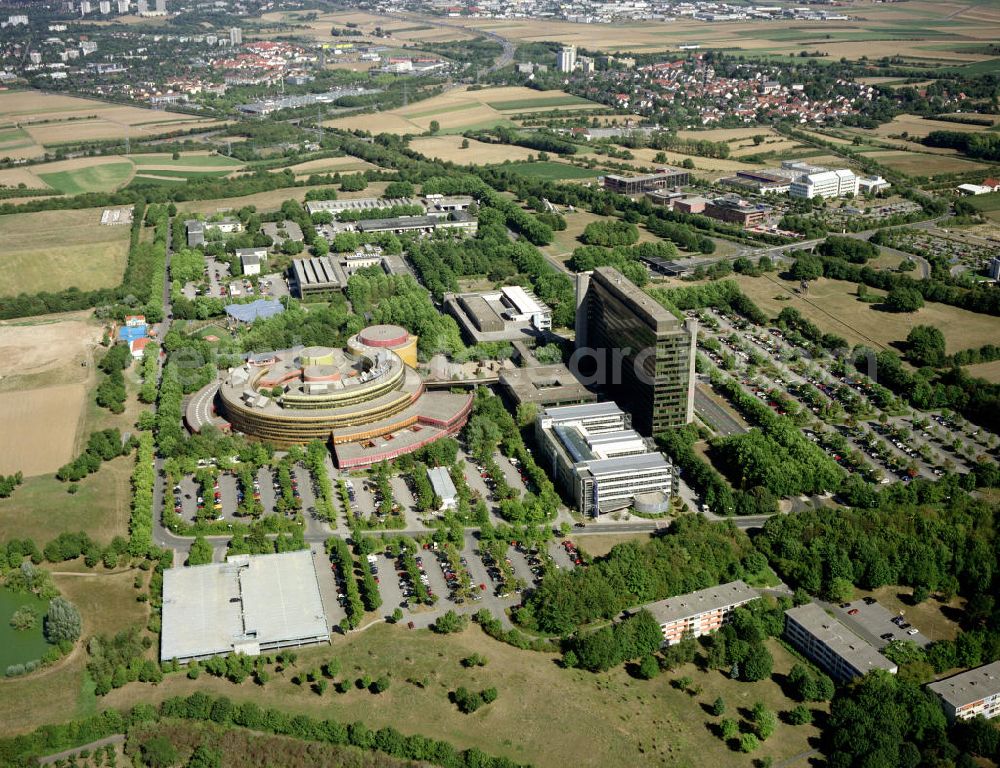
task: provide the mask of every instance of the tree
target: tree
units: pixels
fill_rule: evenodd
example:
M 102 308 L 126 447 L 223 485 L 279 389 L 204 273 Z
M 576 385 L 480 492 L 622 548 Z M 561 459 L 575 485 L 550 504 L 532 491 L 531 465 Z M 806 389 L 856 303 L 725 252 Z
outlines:
M 221 768 L 222 764 L 222 756 L 221 752 L 212 749 L 204 745 L 198 745 L 194 750 L 187 764 L 187 768 Z
M 157 735 L 151 737 L 140 746 L 140 750 L 143 761 L 150 768 L 170 768 L 178 763 L 179 757 L 177 750 L 167 736 Z
M 759 739 L 763 741 L 770 737 L 774 732 L 777 726 L 777 717 L 775 713 L 767 708 L 762 702 L 758 702 L 753 706 L 752 715 L 755 732 Z
M 714 700 L 711 706 L 711 712 L 714 716 L 719 717 L 725 713 L 726 707 L 724 699 L 720 696 Z
M 753 682 L 765 679 L 770 676 L 773 669 L 773 656 L 762 642 L 751 646 L 746 657 L 737 666 L 738 670 L 737 679 L 748 682 Z
M 460 146 L 461 149 L 468 149 L 470 145 L 469 141 L 467 138 L 463 138 L 463 139 Z
M 25 631 L 33 629 L 37 626 L 38 618 L 37 612 L 31 606 L 22 606 L 15 611 L 10 620 L 10 626 L 19 631 Z
M 468 620 L 466 616 L 457 614 L 454 610 L 449 610 L 435 621 L 431 626 L 432 630 L 441 634 L 447 634 L 460 632 L 467 626 Z
M 50 643 L 57 643 L 65 641 L 74 642 L 79 638 L 81 630 L 81 618 L 79 612 L 73 604 L 61 597 L 56 597 L 50 602 L 44 624 L 44 629 L 46 637 Z
M 922 295 L 917 289 L 904 286 L 898 286 L 890 290 L 886 298 L 886 306 L 890 311 L 902 313 L 907 313 L 916 311 L 924 306 L 924 300 Z
M 213 548 L 203 536 L 198 536 L 192 544 L 187 558 L 186 565 L 191 566 L 207 564 L 212 562 L 213 554 Z
M 752 733 L 745 733 L 740 736 L 739 745 L 740 751 L 744 753 L 750 753 L 757 749 L 759 745 L 759 739 Z
M 655 656 L 650 654 L 643 657 L 637 669 L 637 676 L 645 680 L 651 680 L 659 674 L 660 670 L 659 664 Z
M 786 718 L 788 722 L 793 725 L 803 725 L 811 723 L 813 719 L 812 711 L 804 705 L 800 704 L 795 707 L 787 713 Z
M 739 733 L 739 726 L 736 720 L 729 718 L 722 720 L 720 728 L 723 739 L 727 741 L 736 737 Z
M 436 120 L 431 120 L 429 126 L 429 133 L 433 134 L 437 134 L 440 130 L 440 123 Z
M 823 262 L 817 257 L 811 256 L 803 254 L 793 262 L 790 273 L 794 279 L 802 281 L 809 281 L 817 279 L 823 275 Z
M 906 340 L 907 347 L 906 356 L 916 366 L 931 366 L 938 367 L 944 364 L 946 356 L 946 345 L 944 336 L 940 329 L 935 326 L 923 325 L 917 325 L 909 333 Z

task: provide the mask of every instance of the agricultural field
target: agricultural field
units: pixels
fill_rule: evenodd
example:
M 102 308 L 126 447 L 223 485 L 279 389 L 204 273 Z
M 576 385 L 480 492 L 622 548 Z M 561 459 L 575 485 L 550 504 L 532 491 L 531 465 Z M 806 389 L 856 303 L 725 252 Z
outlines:
M 305 177 L 311 174 L 330 173 L 358 172 L 367 170 L 377 167 L 372 164 L 358 158 L 350 156 L 340 156 L 306 161 L 290 167 L 297 177 Z M 276 173 L 285 169 L 276 169 Z
M 992 383 L 1000 383 L 1000 361 L 993 361 L 986 363 L 981 363 L 964 367 L 964 371 L 971 376 L 984 379 Z
M 294 199 L 302 202 L 309 187 L 292 187 L 277 189 L 245 196 L 197 201 L 188 201 L 179 206 L 182 213 L 196 213 L 210 215 L 252 205 L 259 211 L 273 211 L 278 209 L 284 201 Z M 358 192 L 337 192 L 338 199 L 348 199 L 381 196 L 388 182 L 372 182 L 365 190 Z
M 469 147 L 462 150 L 463 137 L 456 135 L 438 135 L 438 136 L 414 138 L 409 144 L 409 148 L 422 154 L 428 158 L 448 162 L 477 165 L 499 164 L 506 160 L 515 161 L 524 160 L 536 153 L 527 148 L 502 144 L 485 143 L 472 139 L 468 139 Z
M 209 127 L 219 123 L 198 117 L 116 104 L 72 96 L 25 90 L 0 92 L 0 157 L 27 158 L 41 156 L 48 147 L 81 141 L 157 135 L 191 127 Z
M 802 50 L 826 52 L 831 58 L 870 56 L 875 42 L 881 55 L 899 55 L 913 60 L 957 64 L 990 61 L 991 57 L 975 48 L 969 49 L 969 43 L 994 41 L 1000 36 L 1000 13 L 993 4 L 932 3 L 928 0 L 915 0 L 900 8 L 893 5 L 866 5 L 852 20 L 815 23 L 796 20 L 732 24 L 682 19 L 666 24 L 646 24 L 639 22 L 604 25 L 584 25 L 544 19 L 463 19 L 464 26 L 493 32 L 520 41 L 557 41 L 599 50 L 646 52 L 677 49 L 677 45 L 697 43 L 706 48 L 726 48 L 778 55 L 796 55 Z
M 58 290 L 73 286 L 86 290 L 117 285 L 123 275 L 127 257 L 129 226 L 101 226 L 100 219 L 103 208 L 87 209 L 11 214 L 0 217 L 0 227 L 4 235 L 0 242 L 0 265 L 7 277 L 0 288 L 0 295 L 10 296 L 47 290 Z
M 566 163 L 555 161 L 534 161 L 536 162 L 520 163 L 509 169 L 527 177 L 552 181 L 593 180 L 602 174 L 601 170 L 584 168 Z
M 329 42 L 331 26 L 343 27 L 349 23 L 355 24 L 363 36 L 347 38 L 345 42 L 375 41 L 386 45 L 387 39 L 374 37 L 375 27 L 380 28 L 391 35 L 388 41 L 397 40 L 401 42 L 426 42 L 430 43 L 472 39 L 476 35 L 453 26 L 439 26 L 440 20 L 434 19 L 435 23 L 416 17 L 412 20 L 386 17 L 360 12 L 324 13 L 306 20 L 307 12 L 269 12 L 261 17 L 264 23 L 280 23 L 296 25 L 298 34 Z M 454 24 L 463 24 L 459 19 Z
M 518 86 L 474 90 L 462 88 L 449 91 L 438 96 L 379 114 L 376 122 L 371 115 L 361 114 L 325 122 L 327 126 L 350 130 L 375 130 L 379 132 L 416 134 L 429 131 L 431 121 L 437 121 L 443 133 L 460 133 L 466 130 L 487 128 L 499 125 L 514 126 L 510 115 L 526 111 L 534 111 L 564 107 L 571 98 L 575 109 L 592 103 L 595 108 L 603 106 L 569 95 L 562 91 L 540 91 Z
M 89 313 L 75 313 L 65 316 L 50 316 L 23 321 L 0 322 L 0 359 L 4 360 L 3 373 L 0 377 L 0 434 L 20 436 L 18 440 L 4 440 L 0 445 L 0 474 L 9 474 L 19 470 L 30 476 L 53 472 L 75 455 L 86 414 L 88 392 L 93 380 L 94 354 L 103 333 L 103 327 L 90 319 Z
M 92 192 L 103 192 L 116 190 L 125 184 L 132 176 L 133 166 L 127 162 L 106 162 L 91 164 L 82 164 L 76 159 L 55 165 L 71 164 L 76 166 L 70 170 L 39 172 L 39 178 L 49 187 L 66 195 L 75 195 Z
M 125 707 L 199 691 L 318 717 L 333 717 L 347 722 L 359 720 L 372 727 L 391 725 L 401 731 L 447 739 L 460 748 L 476 747 L 542 768 L 636 764 L 692 765 L 691 756 L 699 755 L 697 764 L 745 768 L 748 758 L 727 746 L 714 732 L 715 721 L 704 709 L 718 696 L 723 696 L 733 717 L 759 700 L 776 712 L 794 706 L 772 679 L 753 684 L 734 682 L 717 671 L 703 671 L 690 665 L 647 682 L 634 679 L 621 667 L 600 675 L 558 668 L 554 655 L 522 651 L 490 639 L 474 626 L 456 635 L 436 635 L 427 630 L 412 630 L 379 623 L 364 633 L 335 639 L 331 648 L 300 649 L 295 669 L 278 675 L 262 689 L 249 680 L 240 686 L 204 674 L 196 681 L 172 674 L 154 688 L 135 684 L 114 691 L 101 702 L 105 706 Z M 323 697 L 290 682 L 289 676 L 332 659 L 340 660 L 343 679 L 390 673 L 392 687 L 378 696 L 353 688 L 345 694 L 326 693 Z M 758 749 L 758 756 L 772 756 L 777 763 L 809 751 L 810 741 L 818 735 L 816 727 L 779 724 L 777 732 Z M 472 716 L 460 714 L 448 698 L 448 692 L 461 685 L 477 690 L 493 685 L 500 692 L 497 700 Z M 770 641 L 776 675 L 787 674 L 795 659 L 781 646 Z M 458 660 L 476 652 L 489 659 L 486 667 L 465 669 Z M 691 676 L 695 695 L 672 687 L 671 677 Z
M 980 170 L 986 168 L 985 164 L 965 159 L 957 155 L 946 155 L 896 150 L 880 150 L 866 153 L 866 156 L 901 173 L 911 176 L 932 176 L 936 174 L 944 174 L 959 173 Z
M 824 331 L 842 336 L 852 345 L 865 344 L 881 350 L 904 340 L 914 325 L 933 325 L 940 329 L 946 339 L 947 353 L 995 342 L 997 327 L 996 318 L 942 304 L 929 302 L 915 313 L 889 313 L 875 308 L 879 305 L 860 302 L 856 295 L 857 286 L 853 283 L 822 278 L 810 283 L 808 294 L 804 297 L 795 292 L 798 282 L 771 276 L 753 277 L 737 276 L 741 289 L 767 313 L 775 317 L 784 307 L 794 307 Z

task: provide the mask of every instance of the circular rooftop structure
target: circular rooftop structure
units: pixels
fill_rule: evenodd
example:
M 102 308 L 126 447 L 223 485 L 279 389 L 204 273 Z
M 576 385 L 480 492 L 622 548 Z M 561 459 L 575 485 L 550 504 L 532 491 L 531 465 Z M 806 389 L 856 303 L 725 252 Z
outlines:
M 359 341 L 367 346 L 391 349 L 405 344 L 409 341 L 410 335 L 406 329 L 399 325 L 385 324 L 368 326 L 358 334 Z
M 391 324 L 380 324 L 366 327 L 348 341 L 348 348 L 353 354 L 372 356 L 380 350 L 390 350 L 398 355 L 403 362 L 412 368 L 417 367 L 417 337 L 411 334 L 402 326 Z
M 299 355 L 301 361 L 304 366 L 333 366 L 336 362 L 336 350 L 329 347 L 314 346 L 303 348 Z

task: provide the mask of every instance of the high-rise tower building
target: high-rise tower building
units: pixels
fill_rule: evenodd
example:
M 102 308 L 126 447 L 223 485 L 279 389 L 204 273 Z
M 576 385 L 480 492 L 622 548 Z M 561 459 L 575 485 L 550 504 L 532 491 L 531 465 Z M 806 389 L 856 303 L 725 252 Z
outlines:
M 565 73 L 570 73 L 575 69 L 577 55 L 575 46 L 569 45 L 562 47 L 559 56 L 559 71 Z
M 584 376 L 590 375 L 593 366 L 593 383 L 609 395 L 622 408 L 631 413 L 634 429 L 648 435 L 693 421 L 697 324 L 695 319 L 680 320 L 614 268 L 600 267 L 591 272 L 577 275 L 576 358 Z
M 242 44 L 243 40 L 242 35 L 242 29 L 237 27 L 233 27 L 229 29 L 229 37 L 231 46 L 236 46 Z

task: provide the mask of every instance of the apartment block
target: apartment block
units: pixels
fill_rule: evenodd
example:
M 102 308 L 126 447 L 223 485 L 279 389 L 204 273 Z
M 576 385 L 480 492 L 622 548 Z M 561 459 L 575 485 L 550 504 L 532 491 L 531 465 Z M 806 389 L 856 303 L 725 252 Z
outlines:
M 898 671 L 897 665 L 881 654 L 870 644 L 853 633 L 837 619 L 829 615 L 816 603 L 808 603 L 785 611 L 785 638 L 838 682 L 847 682 L 876 669 L 882 669 L 894 674 Z
M 990 719 L 1000 716 L 1000 660 L 934 683 L 928 684 L 927 688 L 939 696 L 946 715 L 950 720 L 969 719 L 979 716 Z
M 659 622 L 666 646 L 675 645 L 687 637 L 699 637 L 713 633 L 727 623 L 735 609 L 759 597 L 758 592 L 741 580 L 732 582 L 663 600 L 643 606 Z

